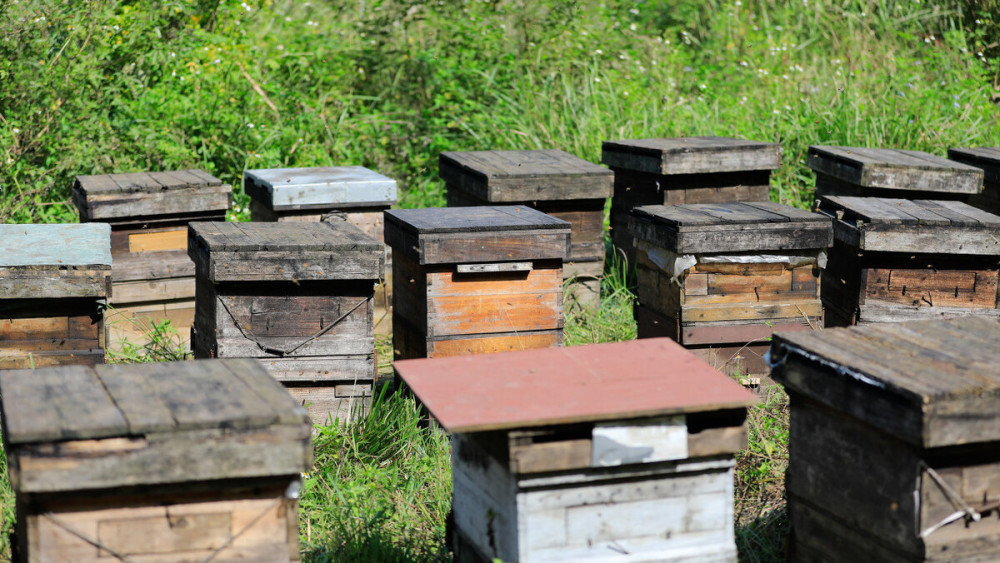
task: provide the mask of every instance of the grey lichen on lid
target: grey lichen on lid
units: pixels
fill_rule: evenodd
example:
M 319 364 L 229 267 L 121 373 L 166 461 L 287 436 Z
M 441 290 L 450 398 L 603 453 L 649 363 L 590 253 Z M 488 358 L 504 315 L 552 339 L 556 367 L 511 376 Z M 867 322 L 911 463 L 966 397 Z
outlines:
M 252 198 L 279 209 L 286 206 L 305 206 L 367 203 L 390 205 L 397 201 L 397 181 L 361 166 L 325 167 L 244 170 L 245 190 Z
M 781 144 L 713 136 L 614 140 L 602 143 L 602 162 L 615 169 L 622 169 L 661 175 L 718 173 L 769 170 L 780 168 L 782 151 Z
M 110 232 L 110 225 L 102 223 L 41 225 L 35 224 L 10 224 L 0 225 L 0 267 L 37 266 L 110 266 L 112 262 Z

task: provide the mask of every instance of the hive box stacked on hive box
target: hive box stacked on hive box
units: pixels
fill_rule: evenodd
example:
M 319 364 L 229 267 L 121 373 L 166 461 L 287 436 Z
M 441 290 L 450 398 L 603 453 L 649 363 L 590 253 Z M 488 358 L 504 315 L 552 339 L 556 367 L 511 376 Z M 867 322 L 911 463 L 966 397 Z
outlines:
M 605 200 L 612 195 L 613 172 L 559 150 L 443 152 L 439 160 L 439 171 L 447 186 L 447 200 L 450 207 L 522 204 L 571 223 L 571 244 L 569 256 L 563 266 L 563 279 L 573 281 L 568 288 L 567 301 L 572 300 L 586 306 L 598 306 L 605 254 L 603 221 Z
M 393 251 L 394 287 L 394 353 L 396 359 L 459 355 L 558 346 L 562 345 L 563 297 L 562 261 L 569 253 L 570 223 L 524 206 L 504 206 L 394 210 L 386 212 L 386 241 Z
M 769 371 L 763 357 L 772 330 L 799 330 L 822 326 L 822 303 L 820 298 L 819 273 L 825 263 L 825 252 L 832 242 L 832 221 L 823 215 L 767 202 L 641 206 L 633 210 L 629 228 L 636 239 L 638 303 L 635 308 L 639 339 L 668 335 L 720 370 L 748 374 L 763 374 Z
M 83 367 L 71 366 L 0 373 L 0 390 L 4 445 L 12 489 L 16 496 L 18 561 L 110 561 L 298 561 L 297 492 L 301 473 L 311 466 L 310 428 L 307 415 L 254 359 Z
M 186 253 L 187 223 L 193 220 L 224 220 L 231 203 L 231 187 L 200 169 L 163 172 L 78 176 L 73 188 L 73 199 L 83 222 L 104 222 L 112 225 L 113 284 L 112 307 L 107 319 L 108 341 L 110 349 L 120 349 L 122 338 L 141 344 L 154 324 L 169 319 L 184 341 L 188 339 L 194 316 L 194 266 Z
M 244 171 L 245 192 L 251 197 L 251 213 L 253 221 L 274 222 L 302 221 L 315 222 L 333 216 L 345 219 L 379 242 L 383 242 L 383 212 L 397 201 L 397 181 L 360 166 L 341 166 L 283 169 L 264 169 Z M 386 249 L 385 273 L 379 276 L 381 281 L 376 291 L 374 316 L 377 333 L 387 334 L 391 332 L 391 265 L 389 253 Z
M 982 169 L 984 173 L 984 184 L 983 191 L 979 194 L 971 195 L 968 200 L 969 204 L 992 213 L 1000 213 L 1000 147 L 984 148 L 953 148 L 948 151 L 949 159 Z
M 189 249 L 197 268 L 197 312 L 193 334 L 195 358 L 256 357 L 309 411 L 313 421 L 318 424 L 349 420 L 354 409 L 364 409 L 370 402 L 375 369 L 373 321 L 373 289 L 384 263 L 384 246 L 344 221 L 327 223 L 191 223 Z
M 777 363 L 771 375 L 785 386 L 791 398 L 789 457 L 786 484 L 792 528 L 793 561 L 1000 561 L 1000 520 L 995 516 L 1000 500 L 1000 376 L 997 343 L 1000 339 L 1000 323 L 992 319 L 969 317 L 960 319 L 919 321 L 775 335 L 771 356 Z
M 810 146 L 808 152 L 808 164 L 817 174 L 816 195 L 891 197 L 933 199 L 965 200 L 983 190 L 983 170 L 927 153 L 907 150 L 824 146 Z
M 77 225 L 12 225 L 0 225 L 0 369 L 26 368 L 56 365 L 104 363 L 105 349 L 104 310 L 107 298 L 111 292 L 111 230 L 107 224 Z
M 998 317 L 998 273 L 1000 269 L 1000 218 L 961 202 L 829 196 L 821 197 L 817 205 L 818 211 L 834 218 L 835 241 L 822 282 L 822 293 L 828 326 L 900 321 L 940 316 L 983 315 Z
M 781 165 L 781 148 L 779 144 L 718 137 L 687 137 L 679 138 L 605 141 L 602 148 L 602 162 L 614 170 L 615 182 L 610 221 L 612 241 L 634 265 L 635 253 L 628 227 L 629 214 L 632 208 L 647 205 L 670 205 L 769 200 L 769 173 Z
M 746 409 L 753 396 L 667 338 L 619 343 L 452 358 L 401 361 L 393 365 L 402 379 L 452 437 L 454 548 L 457 561 L 652 561 L 736 561 L 733 522 L 733 454 L 746 444 Z

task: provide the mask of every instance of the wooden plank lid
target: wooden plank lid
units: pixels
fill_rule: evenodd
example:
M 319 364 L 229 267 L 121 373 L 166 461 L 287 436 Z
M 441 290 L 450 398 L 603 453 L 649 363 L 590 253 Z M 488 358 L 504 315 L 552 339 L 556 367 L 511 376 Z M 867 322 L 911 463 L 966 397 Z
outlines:
M 494 151 L 442 152 L 439 157 L 439 175 L 452 187 L 463 190 L 486 202 L 495 203 L 507 203 L 562 200 L 603 199 L 611 196 L 613 188 L 613 171 L 559 150 L 521 150 L 517 151 Z
M 845 196 L 821 196 L 817 202 L 817 211 L 835 219 L 834 229 L 836 239 L 861 250 L 891 252 L 930 253 L 1000 256 L 1000 217 L 961 202 L 947 201 Z
M 469 356 L 398 361 L 394 365 L 395 370 L 441 425 L 450 432 L 471 432 L 539 427 L 580 422 L 614 421 L 745 408 L 755 402 L 753 395 L 670 339 L 658 338 L 625 342 Z
M 967 317 L 948 320 L 927 320 L 775 334 L 771 348 L 772 376 L 791 392 L 804 395 L 848 414 L 914 445 L 927 448 L 1000 441 L 1000 320 L 981 317 Z
M 769 202 L 733 202 L 714 204 L 654 205 L 635 208 L 631 211 L 629 230 L 638 238 L 680 254 L 694 254 L 735 252 L 820 249 L 830 246 L 833 240 L 831 219 L 827 216 Z
M 189 215 L 202 216 L 223 213 L 230 207 L 232 188 L 207 172 L 196 169 L 174 171 L 146 172 L 77 176 L 73 188 L 73 200 L 84 221 L 113 221 L 120 222 L 148 217 L 176 216 L 181 217 Z
M 422 264 L 495 262 L 552 259 L 566 259 L 569 251 L 570 223 L 525 206 L 483 206 L 477 207 L 438 208 L 391 210 L 385 212 L 385 239 L 387 245 L 417 260 Z
M 334 219 L 326 222 L 193 222 L 189 224 L 188 251 L 200 275 L 205 275 L 213 281 L 378 279 L 384 267 L 384 246 L 346 221 Z
M 983 173 L 981 169 L 924 152 L 898 149 L 827 146 L 810 146 L 808 150 L 808 166 L 814 170 L 861 188 L 870 188 L 960 194 L 976 194 L 983 190 Z
M 397 202 L 397 181 L 361 166 L 334 166 L 328 167 L 262 169 L 244 171 L 244 183 L 246 194 L 274 210 L 344 208 L 368 206 L 389 206 Z
M 977 148 L 950 148 L 948 151 L 948 158 L 954 161 L 979 168 L 984 171 L 984 183 L 989 184 L 1000 184 L 1000 147 L 979 147 Z
M 781 144 L 713 136 L 697 136 L 695 137 L 640 139 L 606 141 L 602 143 L 602 162 L 614 169 L 621 169 L 661 175 L 720 173 L 771 170 L 781 167 Z
M 106 224 L 92 223 L 88 224 L 10 224 L 0 225 L 0 268 L 14 268 L 24 266 L 49 266 L 57 268 L 68 266 L 85 266 L 97 269 L 110 269 L 112 262 L 111 249 L 110 226 Z

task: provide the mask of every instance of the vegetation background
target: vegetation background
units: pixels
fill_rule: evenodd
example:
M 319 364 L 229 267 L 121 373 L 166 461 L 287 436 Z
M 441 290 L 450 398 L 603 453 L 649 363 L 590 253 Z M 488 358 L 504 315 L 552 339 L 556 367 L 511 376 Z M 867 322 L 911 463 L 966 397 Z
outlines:
M 804 162 L 810 144 L 899 147 L 943 154 L 952 146 L 1000 146 L 1000 0 L 435 0 L 249 0 L 74 1 L 0 0 L 0 222 L 76 222 L 69 194 L 74 175 L 201 167 L 236 187 L 234 219 L 249 218 L 240 178 L 245 168 L 362 164 L 399 180 L 403 207 L 443 205 L 443 184 L 437 177 L 437 153 L 447 150 L 559 148 L 598 163 L 602 139 L 714 134 L 781 142 L 785 163 L 772 178 L 772 199 L 805 207 L 811 203 L 814 179 Z M 447 559 L 443 523 L 451 500 L 447 440 L 418 426 L 413 402 L 394 395 L 376 403 L 373 413 L 342 430 L 324 428 L 316 440 L 316 468 L 308 475 L 302 503 L 302 543 L 308 561 Z M 777 389 L 768 391 L 751 417 L 751 445 L 741 457 L 738 479 L 738 541 L 744 561 L 781 560 L 786 534 L 781 483 L 787 451 L 787 401 Z M 568 344 L 634 338 L 629 291 L 620 265 L 611 262 L 600 311 L 571 311 L 566 326 Z M 0 554 L 10 555 L 6 537 L 14 518 L 11 492 L 5 483 L 0 493 L 4 518 Z

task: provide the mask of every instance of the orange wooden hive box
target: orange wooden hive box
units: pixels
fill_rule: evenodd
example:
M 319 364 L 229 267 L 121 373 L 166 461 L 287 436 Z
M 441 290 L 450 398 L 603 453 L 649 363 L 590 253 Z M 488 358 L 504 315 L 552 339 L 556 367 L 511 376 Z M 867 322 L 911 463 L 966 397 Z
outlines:
M 576 561 L 630 559 L 647 561 L 736 560 L 733 520 L 734 453 L 746 444 L 746 411 L 754 396 L 667 338 L 463 357 L 401 361 L 394 364 L 399 376 L 441 425 L 452 434 L 454 546 L 457 561 Z
M 386 241 L 393 253 L 394 351 L 396 359 L 445 356 L 560 346 L 562 342 L 563 314 L 563 289 L 562 264 L 569 250 L 570 224 L 525 206 L 473 207 L 393 210 L 386 212 Z

